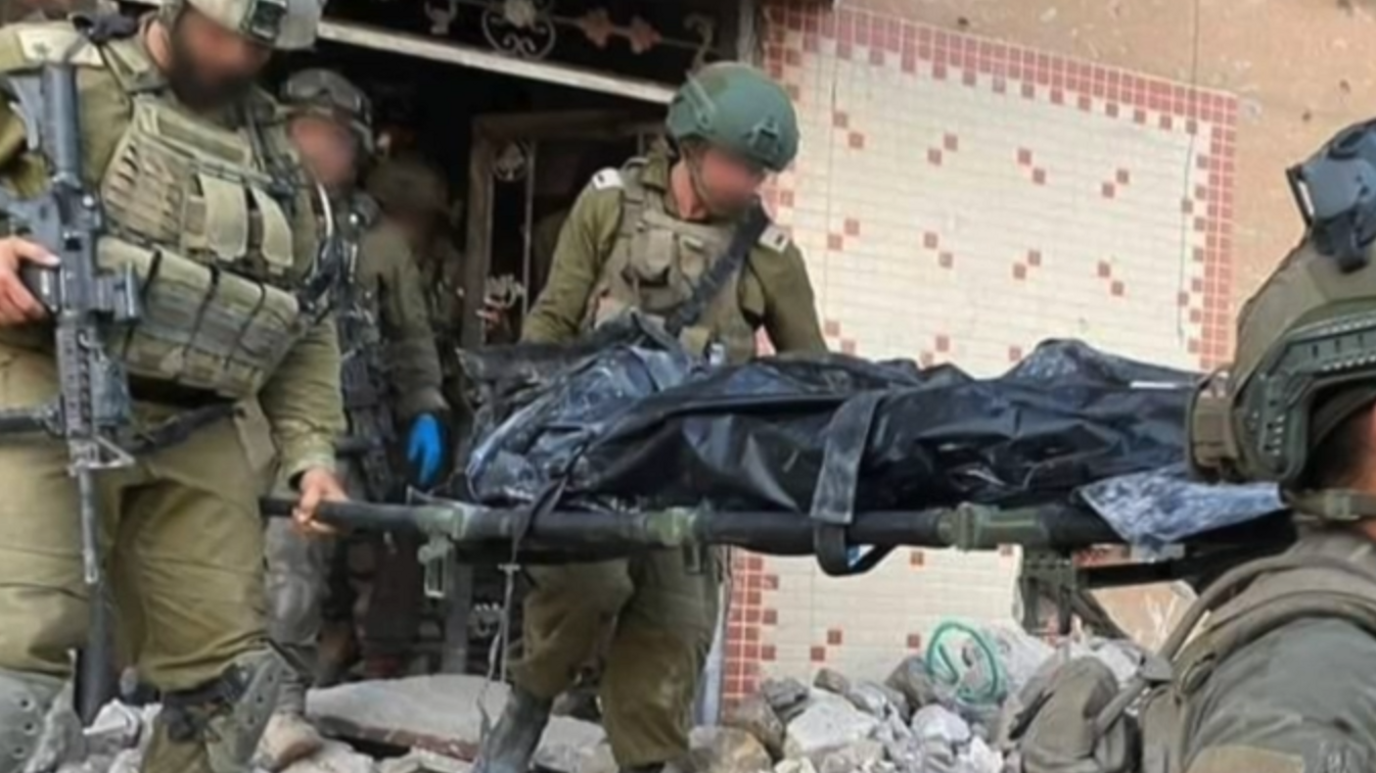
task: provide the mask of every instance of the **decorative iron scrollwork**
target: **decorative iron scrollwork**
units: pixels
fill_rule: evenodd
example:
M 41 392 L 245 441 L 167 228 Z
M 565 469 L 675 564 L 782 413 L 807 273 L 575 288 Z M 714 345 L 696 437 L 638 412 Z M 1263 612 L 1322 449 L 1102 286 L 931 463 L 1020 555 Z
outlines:
M 484 36 L 491 46 L 502 53 L 528 59 L 542 59 L 549 55 L 557 41 L 557 27 L 550 11 L 552 4 L 551 0 L 504 0 L 499 6 L 494 3 L 484 9 L 481 19 L 481 25 Z

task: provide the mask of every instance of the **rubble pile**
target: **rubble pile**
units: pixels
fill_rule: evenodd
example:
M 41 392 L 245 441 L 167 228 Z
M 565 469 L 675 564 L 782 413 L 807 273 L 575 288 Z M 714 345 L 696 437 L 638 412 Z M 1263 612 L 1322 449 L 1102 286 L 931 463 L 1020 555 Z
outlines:
M 1031 685 L 1041 684 L 1066 662 L 1087 655 L 1101 660 L 1123 683 L 1138 670 L 1142 652 L 1129 643 L 1103 640 L 1068 642 L 1052 647 L 1013 628 L 972 629 L 961 626 L 958 645 L 904 658 L 884 681 L 852 680 L 835 670 L 821 669 L 810 686 L 796 679 L 773 679 L 725 713 L 719 725 L 694 729 L 689 758 L 677 764 L 675 773 L 1002 773 L 1019 769 L 1007 736 Z M 475 677 L 446 675 L 353 684 L 313 692 L 308 705 L 312 719 L 331 740 L 320 753 L 276 773 L 468 773 L 485 724 L 500 715 L 506 688 Z M 61 773 L 135 773 L 156 707 L 138 709 L 114 703 L 85 734 L 87 759 L 61 768 Z M 604 732 L 598 725 L 567 717 L 554 717 L 535 758 L 536 769 L 556 773 L 617 773 Z

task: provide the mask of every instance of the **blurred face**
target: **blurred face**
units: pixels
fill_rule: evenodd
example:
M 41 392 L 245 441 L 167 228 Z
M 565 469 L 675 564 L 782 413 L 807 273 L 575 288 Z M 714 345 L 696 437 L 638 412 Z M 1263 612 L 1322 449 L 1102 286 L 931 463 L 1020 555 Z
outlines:
M 177 98 L 193 110 L 204 110 L 222 107 L 243 96 L 250 90 L 270 58 L 271 49 L 223 27 L 190 7 L 181 12 L 167 33 L 169 39 L 171 59 L 166 70 L 169 84 Z
M 291 137 L 307 168 L 318 182 L 328 190 L 337 191 L 350 185 L 354 180 L 358 158 L 357 140 L 352 131 L 340 122 L 314 115 L 302 115 L 292 120 L 290 127 Z
M 696 166 L 695 173 L 698 191 L 708 209 L 716 216 L 731 216 L 741 214 L 750 206 L 766 178 L 766 170 L 756 163 L 719 149 L 708 147 L 695 150 L 688 162 Z

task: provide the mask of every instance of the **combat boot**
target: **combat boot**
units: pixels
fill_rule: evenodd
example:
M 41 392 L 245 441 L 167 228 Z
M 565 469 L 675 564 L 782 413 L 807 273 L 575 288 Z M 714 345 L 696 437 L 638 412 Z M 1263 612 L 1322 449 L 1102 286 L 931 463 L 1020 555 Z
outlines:
M 286 676 L 281 685 L 276 708 L 260 738 L 254 758 L 255 765 L 272 773 L 277 773 L 319 752 L 324 747 L 324 739 L 304 715 L 308 681 L 300 671 L 293 671 Z
M 538 698 L 518 687 L 513 687 L 501 717 L 487 738 L 483 739 L 474 773 L 526 773 L 544 730 L 549 720 L 552 701 Z

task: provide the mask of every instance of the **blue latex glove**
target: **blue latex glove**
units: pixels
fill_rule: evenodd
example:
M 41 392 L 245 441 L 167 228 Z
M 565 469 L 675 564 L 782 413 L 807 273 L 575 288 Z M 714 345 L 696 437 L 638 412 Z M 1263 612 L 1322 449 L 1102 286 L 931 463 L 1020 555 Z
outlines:
M 442 424 L 435 415 L 427 413 L 418 416 L 412 423 L 409 434 L 407 456 L 411 469 L 412 483 L 424 489 L 433 485 L 440 471 L 444 457 L 444 433 Z

